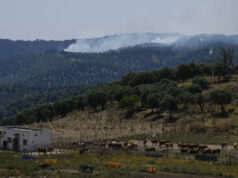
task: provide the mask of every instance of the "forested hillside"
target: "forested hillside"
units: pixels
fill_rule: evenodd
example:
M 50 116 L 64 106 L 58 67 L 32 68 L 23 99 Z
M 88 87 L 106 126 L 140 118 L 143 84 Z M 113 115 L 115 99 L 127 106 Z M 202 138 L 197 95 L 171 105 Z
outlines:
M 0 39 L 0 59 L 4 58 L 8 58 L 18 56 L 16 57 L 25 56 L 36 54 L 40 54 L 43 53 L 47 51 L 61 51 L 68 47 L 71 44 L 75 42 L 75 40 L 55 41 L 47 41 L 43 40 L 27 41 L 19 40 L 15 41 L 6 39 Z
M 231 114 L 234 116 L 238 101 L 238 97 L 235 91 L 237 90 L 236 82 L 229 86 L 224 87 L 224 84 L 232 80 L 232 75 L 238 74 L 238 66 L 228 66 L 230 57 L 224 57 L 222 61 L 214 64 L 180 64 L 177 68 L 173 69 L 166 67 L 160 70 L 156 70 L 151 72 L 134 72 L 123 76 L 122 80 L 116 81 L 105 86 L 88 91 L 86 94 L 80 95 L 70 99 L 58 101 L 51 104 L 40 105 L 35 108 L 25 110 L 11 118 L 2 120 L 1 124 L 6 125 L 27 124 L 40 121 L 44 122 L 51 121 L 56 117 L 64 117 L 69 113 L 76 110 L 80 111 L 90 107 L 93 112 L 106 109 L 108 104 L 109 105 L 114 102 L 118 103 L 116 107 L 128 110 L 128 120 L 133 112 L 139 112 L 150 108 L 152 113 L 158 118 L 159 117 L 165 118 L 165 122 L 174 122 L 179 119 L 179 115 L 183 114 L 191 115 L 191 112 L 203 116 L 203 119 L 208 118 L 227 117 Z M 228 110 L 225 107 L 233 102 L 232 108 Z M 191 82 L 186 83 L 189 79 Z
M 46 41 L 42 40 L 30 41 L 22 41 L 0 40 L 0 96 L 1 100 L 0 107 L 0 118 L 12 116 L 24 109 L 44 103 L 54 102 L 60 99 L 64 99 L 72 97 L 82 93 L 86 92 L 88 88 L 116 80 L 120 80 L 124 75 L 130 72 L 150 71 L 160 69 L 167 66 L 173 68 L 181 64 L 193 63 L 197 64 L 202 63 L 211 63 L 216 62 L 221 54 L 222 49 L 233 49 L 233 65 L 237 62 L 236 56 L 238 56 L 238 46 L 236 42 L 237 36 L 231 36 L 227 37 L 223 35 L 213 36 L 201 36 L 180 40 L 176 44 L 164 45 L 156 43 L 140 44 L 140 45 L 99 53 L 75 53 L 62 51 L 76 40 L 60 41 Z M 90 42 L 93 43 L 93 38 Z
M 0 72 L 0 85 L 16 84 L 31 87 L 51 88 L 75 86 L 109 82 L 115 80 L 121 79 L 123 75 L 129 72 L 144 71 L 156 70 L 166 66 L 171 67 L 175 67 L 180 64 L 192 62 L 197 63 L 203 63 L 205 62 L 210 63 L 216 61 L 221 49 L 225 45 L 222 43 L 217 43 L 215 44 L 201 47 L 196 49 L 180 48 L 175 48 L 172 46 L 148 47 L 140 47 L 140 46 L 122 49 L 117 51 L 110 51 L 103 53 L 69 53 L 65 52 L 55 53 L 45 53 L 40 55 L 36 55 L 20 57 L 15 57 L 8 59 L 1 59 Z M 234 51 L 238 51 L 238 46 L 232 45 L 227 45 L 224 47 L 232 47 Z M 212 55 L 210 51 L 212 48 Z
M 53 41 L 36 40 L 34 41 L 24 41 L 0 40 L 0 85 L 17 85 L 30 87 L 53 88 L 77 86 L 106 82 L 121 79 L 122 76 L 129 72 L 146 71 L 157 70 L 163 67 L 167 66 L 172 68 L 182 64 L 191 62 L 196 63 L 211 63 L 216 61 L 222 48 L 229 48 L 234 50 L 234 60 L 237 55 L 238 49 L 237 35 L 205 35 L 188 36 L 177 34 L 166 34 L 142 33 L 140 34 L 121 34 L 97 38 L 77 40 Z M 119 49 L 96 53 L 82 53 L 80 50 L 83 46 L 91 49 L 104 46 L 106 50 L 110 49 L 110 43 L 120 47 Z M 63 50 L 70 51 L 70 46 L 79 50 L 77 53 L 67 52 Z
M 94 86 L 93 85 L 89 86 L 74 87 L 66 88 L 50 89 L 36 88 L 21 86 L 16 85 L 8 86 L 1 86 L 0 89 L 0 98 L 1 102 L 0 107 L 0 119 L 4 118 L 5 117 L 9 117 L 15 115 L 24 109 L 37 106 L 37 105 L 45 103 L 52 103 L 63 99 L 70 98 L 77 95 L 85 93 L 87 90 L 99 85 L 99 84 Z

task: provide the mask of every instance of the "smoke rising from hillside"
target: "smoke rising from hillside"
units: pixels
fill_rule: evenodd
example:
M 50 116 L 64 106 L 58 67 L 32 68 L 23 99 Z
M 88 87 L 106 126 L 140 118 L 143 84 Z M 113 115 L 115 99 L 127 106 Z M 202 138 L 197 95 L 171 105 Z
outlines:
M 95 52 L 104 52 L 109 50 L 113 50 L 126 47 L 133 46 L 141 44 L 150 43 L 156 43 L 164 45 L 168 45 L 173 43 L 180 39 L 181 35 L 177 34 L 160 34 L 146 33 L 142 33 L 140 34 L 122 34 L 118 35 L 106 36 L 101 38 L 87 39 L 80 39 L 75 42 L 77 43 L 71 44 L 67 49 L 66 47 L 65 51 L 70 52 L 90 52 L 88 53 Z

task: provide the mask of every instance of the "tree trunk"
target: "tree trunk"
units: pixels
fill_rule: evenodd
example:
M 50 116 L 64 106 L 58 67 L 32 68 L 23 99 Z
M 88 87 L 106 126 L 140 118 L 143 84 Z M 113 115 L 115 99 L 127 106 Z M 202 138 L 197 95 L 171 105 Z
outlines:
M 205 106 L 201 105 L 200 106 L 200 110 L 202 114 L 203 112 L 203 107 Z
M 183 110 L 187 110 L 187 105 L 189 104 L 185 103 L 184 102 Z
M 221 76 L 218 76 L 218 83 L 220 83 L 220 80 Z
M 221 112 L 224 113 L 225 113 L 225 109 L 224 105 L 221 105 Z
M 169 111 L 169 120 L 173 119 L 172 118 L 172 111 Z

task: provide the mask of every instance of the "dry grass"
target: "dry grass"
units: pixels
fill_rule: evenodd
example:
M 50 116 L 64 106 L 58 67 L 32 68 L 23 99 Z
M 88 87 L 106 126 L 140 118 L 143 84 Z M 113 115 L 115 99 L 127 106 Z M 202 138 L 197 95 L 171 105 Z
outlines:
M 69 138 L 73 140 L 87 140 L 111 138 L 116 138 L 120 137 L 145 133 L 152 134 L 156 134 L 161 133 L 162 127 L 161 120 L 153 121 L 152 120 L 156 115 L 149 116 L 145 118 L 143 117 L 151 111 L 143 111 L 135 114 L 129 119 L 125 118 L 126 111 L 118 110 L 114 108 L 108 108 L 107 110 L 94 113 L 90 113 L 88 110 L 80 112 L 75 112 L 70 114 L 64 118 L 59 119 L 55 119 L 52 123 L 36 123 L 29 125 L 29 127 L 50 129 L 53 133 L 54 137 L 65 137 Z

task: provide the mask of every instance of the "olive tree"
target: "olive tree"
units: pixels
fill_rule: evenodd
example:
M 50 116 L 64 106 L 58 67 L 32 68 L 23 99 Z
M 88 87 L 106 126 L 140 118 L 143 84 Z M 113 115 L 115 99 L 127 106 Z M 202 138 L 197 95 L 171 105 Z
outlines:
M 220 105 L 221 109 L 221 113 L 225 113 L 225 105 L 230 104 L 232 100 L 231 93 L 225 90 L 220 89 L 216 89 L 211 91 L 208 93 L 208 99 L 210 103 Z
M 119 108 L 128 109 L 132 109 L 137 105 L 135 104 L 139 101 L 139 97 L 136 95 L 133 95 L 129 96 L 125 96 L 120 100 L 119 104 Z
M 147 97 L 147 105 L 152 109 L 152 113 L 154 108 L 159 108 L 160 106 L 160 100 L 161 100 L 163 96 L 162 92 L 158 92 L 154 93 L 150 93 Z
M 168 94 L 165 94 L 163 98 L 162 99 L 161 103 L 161 107 L 165 110 L 169 111 L 169 118 L 171 121 L 172 117 L 173 111 L 174 113 L 177 109 L 177 99 L 174 97 Z
M 200 108 L 200 112 L 203 113 L 203 109 L 207 101 L 207 99 L 205 95 L 201 93 L 199 93 L 195 95 L 193 99 L 194 99 L 194 104 L 200 105 L 199 106 Z
M 231 72 L 231 70 L 227 64 L 223 63 L 216 63 L 214 66 L 214 75 L 217 76 L 218 82 L 219 83 L 223 82 L 222 81 L 224 82 L 227 77 L 229 77 L 229 75 Z
M 202 89 L 206 89 L 205 90 L 209 88 L 209 82 L 203 77 L 197 77 L 193 79 L 192 83 L 195 84 L 199 85 Z

